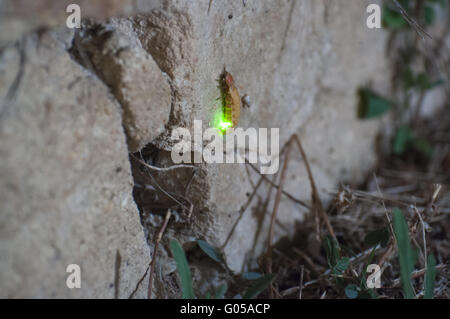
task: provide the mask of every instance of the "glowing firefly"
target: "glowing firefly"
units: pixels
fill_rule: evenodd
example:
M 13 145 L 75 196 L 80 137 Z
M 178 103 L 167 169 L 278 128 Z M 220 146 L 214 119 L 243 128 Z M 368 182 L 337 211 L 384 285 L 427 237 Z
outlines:
M 214 126 L 223 133 L 227 133 L 227 130 L 231 129 L 237 126 L 240 120 L 241 102 L 238 91 L 234 83 L 233 77 L 224 68 L 224 70 L 219 79 L 219 88 L 221 93 L 219 110 L 216 113 L 214 119 Z

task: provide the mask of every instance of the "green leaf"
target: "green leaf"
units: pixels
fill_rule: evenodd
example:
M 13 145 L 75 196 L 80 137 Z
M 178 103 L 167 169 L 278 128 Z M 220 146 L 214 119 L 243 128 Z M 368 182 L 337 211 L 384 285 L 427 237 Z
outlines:
M 340 258 L 339 252 L 339 248 L 338 244 L 335 239 L 331 236 L 327 234 L 324 238 L 324 242 L 323 242 L 327 257 L 327 260 L 330 268 L 333 268 L 337 263 Z
M 225 282 L 224 284 L 220 286 L 215 294 L 214 299 L 224 299 L 225 294 L 228 288 L 227 284 Z
M 397 245 L 399 258 L 400 268 L 400 275 L 403 287 L 404 294 L 406 299 L 414 299 L 414 293 L 411 282 L 411 274 L 413 270 L 415 262 L 416 257 L 414 252 L 411 247 L 410 243 L 409 232 L 407 224 L 403 214 L 401 210 L 395 207 L 394 212 L 393 224 L 394 226 L 394 231 L 397 241 Z
M 344 283 L 340 277 L 345 272 L 348 267 L 349 263 L 349 257 L 340 257 L 341 253 L 339 245 L 335 238 L 329 235 L 324 236 L 323 244 L 326 252 L 328 264 L 331 270 L 332 274 L 337 276 L 336 281 L 339 286 L 342 286 Z
M 358 287 L 354 284 L 350 284 L 345 287 L 345 292 L 346 296 L 350 299 L 354 299 L 358 297 Z
M 262 277 L 263 275 L 263 274 L 256 272 L 247 272 L 243 274 L 242 277 L 247 280 L 256 280 Z
M 427 74 L 425 73 L 421 73 L 419 74 L 418 75 L 416 81 L 419 88 L 420 88 L 423 90 L 427 90 L 432 88 L 432 84 Z
M 337 275 L 341 275 L 345 272 L 349 265 L 349 258 L 347 257 L 342 257 L 333 268 L 333 273 Z
M 434 293 L 434 287 L 436 275 L 436 263 L 435 258 L 433 255 L 429 255 L 431 256 L 428 256 L 427 264 L 427 268 L 425 276 L 425 281 L 424 286 L 425 284 L 424 293 L 424 299 L 433 299 Z
M 201 240 L 197 240 L 197 243 L 198 245 L 202 250 L 206 254 L 211 258 L 217 262 L 222 264 L 225 265 L 225 261 L 221 253 L 215 248 L 205 241 Z
M 364 241 L 367 246 L 372 247 L 377 246 L 379 243 L 382 247 L 386 247 L 389 241 L 389 237 L 390 237 L 389 231 L 387 227 L 386 227 L 373 231 L 369 233 L 365 236 Z
M 402 126 L 398 130 L 394 140 L 393 150 L 395 154 L 400 155 L 404 154 L 409 148 L 413 150 L 421 153 L 428 157 L 431 157 L 433 152 L 433 148 L 426 139 L 421 137 L 417 137 L 410 128 L 406 126 Z
M 402 79 L 405 89 L 416 88 L 420 89 L 424 91 L 432 89 L 437 86 L 441 85 L 445 82 L 442 79 L 434 81 L 431 81 L 428 75 L 424 72 L 422 72 L 416 75 L 413 72 L 408 66 L 402 73 Z
M 403 126 L 399 128 L 395 137 L 393 149 L 394 153 L 398 155 L 401 155 L 405 153 L 410 143 L 415 139 L 415 135 L 414 134 L 410 129 L 410 128 L 406 126 Z
M 245 299 L 251 299 L 256 297 L 263 291 L 268 287 L 275 277 L 275 275 L 271 274 L 267 274 L 256 280 L 253 286 L 250 287 L 246 292 L 243 297 Z
M 407 22 L 406 22 L 401 14 L 393 9 L 389 6 L 385 4 L 383 8 L 383 12 L 382 17 L 383 21 L 383 25 L 388 28 L 395 29 L 400 29 L 408 26 Z
M 416 79 L 414 74 L 412 70 L 408 67 L 402 74 L 403 86 L 404 84 L 405 89 L 408 89 L 414 87 L 416 84 Z
M 426 6 L 424 9 L 424 15 L 426 24 L 430 25 L 431 24 L 435 21 L 435 16 L 436 16 L 434 8 L 430 6 Z
M 367 119 L 374 118 L 378 117 L 389 111 L 392 107 L 392 102 L 380 96 L 372 91 L 368 89 L 360 89 L 358 93 L 359 93 L 359 97 L 358 114 L 359 118 L 363 119 Z
M 182 290 L 182 299 L 196 299 L 193 291 L 192 282 L 191 272 L 183 248 L 177 240 L 173 239 L 170 243 L 170 248 L 173 256 L 176 262 L 177 270 L 181 280 Z

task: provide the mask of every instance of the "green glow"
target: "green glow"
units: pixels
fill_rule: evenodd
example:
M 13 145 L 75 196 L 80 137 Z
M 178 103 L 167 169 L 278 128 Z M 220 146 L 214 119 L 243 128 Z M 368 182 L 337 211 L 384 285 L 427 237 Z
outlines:
M 225 116 L 223 112 L 223 103 L 221 99 L 218 99 L 216 105 L 216 110 L 213 117 L 212 126 L 218 130 L 221 134 L 225 134 L 228 129 L 232 128 L 232 122 L 231 122 L 225 118 Z
M 232 126 L 232 123 L 228 122 L 221 122 L 220 125 L 220 129 L 222 130 L 226 130 Z

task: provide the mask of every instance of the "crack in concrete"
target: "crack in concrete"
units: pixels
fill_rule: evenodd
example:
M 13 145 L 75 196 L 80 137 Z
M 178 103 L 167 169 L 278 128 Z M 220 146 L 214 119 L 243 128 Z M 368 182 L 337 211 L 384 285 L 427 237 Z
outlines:
M 123 113 L 125 113 L 126 109 L 117 93 L 111 86 L 106 83 L 101 75 L 97 70 L 93 64 L 88 54 L 81 44 L 81 33 L 77 30 L 74 35 L 72 42 L 72 46 L 66 50 L 71 57 L 73 61 L 79 64 L 82 68 L 91 73 L 105 85 L 110 93 L 111 97 L 115 101 L 122 111 L 120 115 L 121 117 L 121 124 L 125 137 L 128 154 L 130 152 L 126 130 L 124 123 L 124 118 Z
M 9 88 L 5 97 L 3 105 L 0 111 L 0 119 L 3 118 L 14 103 L 17 97 L 23 77 L 25 71 L 26 59 L 26 55 L 25 48 L 27 39 L 24 35 L 20 40 L 18 40 L 15 46 L 18 51 L 20 56 L 19 61 L 19 69 L 14 80 Z

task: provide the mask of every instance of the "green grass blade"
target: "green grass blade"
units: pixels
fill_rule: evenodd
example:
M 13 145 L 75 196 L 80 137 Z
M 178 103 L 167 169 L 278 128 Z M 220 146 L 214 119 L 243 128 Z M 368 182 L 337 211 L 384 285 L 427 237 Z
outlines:
M 424 299 L 433 299 L 434 293 L 434 287 L 436 275 L 436 261 L 434 255 L 428 256 L 426 275 L 425 273 L 425 281 L 424 286 L 425 284 L 424 293 Z
M 222 255 L 215 247 L 211 246 L 208 242 L 201 240 L 197 240 L 197 243 L 204 253 L 208 255 L 210 258 L 219 263 L 225 265 L 225 261 Z
M 415 262 L 415 256 L 414 252 L 411 247 L 410 243 L 408 227 L 405 219 L 401 210 L 395 207 L 394 212 L 394 217 L 393 221 L 394 227 L 394 231 L 397 241 L 398 253 L 399 257 L 400 269 L 400 275 L 406 300 L 407 299 L 414 299 L 414 293 L 411 282 L 411 274 L 413 270 Z
M 215 294 L 214 299 L 224 299 L 225 294 L 228 288 L 227 284 L 226 283 L 220 286 Z
M 330 268 L 333 268 L 338 262 L 340 258 L 339 253 L 339 246 L 335 239 L 329 235 L 324 236 L 323 244 L 326 252 L 327 258 L 328 263 Z
M 196 299 L 193 290 L 192 283 L 192 279 L 190 269 L 183 248 L 177 240 L 173 239 L 170 243 L 170 248 L 173 256 L 176 262 L 177 270 L 181 280 L 182 290 L 182 299 Z
M 247 273 L 243 273 L 242 278 L 246 280 L 256 280 L 262 277 L 264 275 L 258 272 L 245 272 Z
M 268 287 L 275 277 L 276 276 L 272 274 L 268 274 L 256 280 L 254 285 L 249 288 L 245 294 L 244 293 L 243 299 L 251 299 L 256 297 L 263 291 Z

